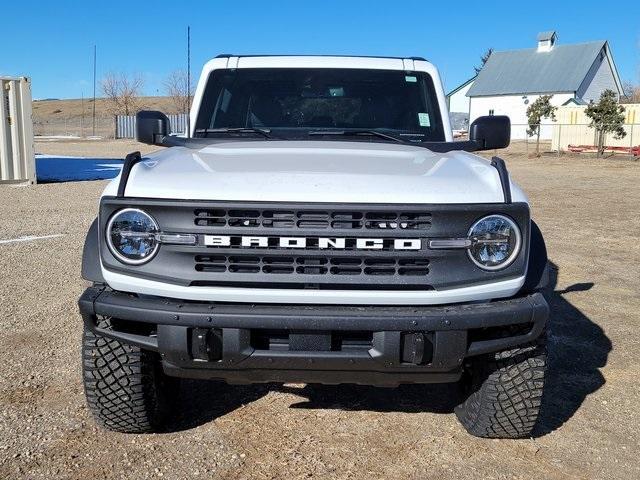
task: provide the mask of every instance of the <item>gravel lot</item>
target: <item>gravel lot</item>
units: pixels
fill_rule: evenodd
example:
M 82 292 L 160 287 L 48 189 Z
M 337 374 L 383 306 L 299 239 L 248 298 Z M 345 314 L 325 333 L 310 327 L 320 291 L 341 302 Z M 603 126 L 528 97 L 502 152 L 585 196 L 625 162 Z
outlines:
M 97 429 L 85 406 L 80 375 L 81 320 L 75 302 L 85 286 L 79 277 L 82 244 L 86 230 L 96 214 L 98 197 L 107 182 L 88 182 L 0 188 L 0 241 L 28 235 L 63 235 L 48 239 L 0 244 L 0 352 L 0 478 L 323 478 L 621 478 L 639 478 L 640 346 L 638 339 L 640 303 L 640 215 L 640 163 L 620 158 L 598 160 L 587 157 L 546 155 L 538 159 L 527 159 L 514 149 L 503 154 L 514 177 L 530 194 L 534 216 L 545 234 L 552 262 L 557 266 L 557 284 L 552 300 L 551 373 L 540 426 L 534 439 L 518 441 L 480 440 L 469 436 L 455 420 L 450 386 L 407 386 L 394 390 L 344 386 L 330 387 L 296 385 L 235 387 L 217 383 L 185 382 L 180 391 L 182 405 L 169 433 L 153 435 L 121 435 Z M 133 142 L 92 143 L 93 147 L 37 144 L 38 152 L 89 156 L 88 149 L 98 149 L 106 157 L 135 148 Z

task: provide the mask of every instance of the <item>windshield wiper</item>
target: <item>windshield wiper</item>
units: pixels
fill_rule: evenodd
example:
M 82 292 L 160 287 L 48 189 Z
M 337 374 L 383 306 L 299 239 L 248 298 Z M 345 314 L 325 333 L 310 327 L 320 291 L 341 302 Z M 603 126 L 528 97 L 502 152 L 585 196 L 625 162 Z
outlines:
M 215 134 L 224 133 L 255 133 L 261 135 L 266 138 L 273 138 L 270 134 L 271 130 L 267 129 L 256 128 L 250 127 L 227 127 L 225 128 L 215 128 L 197 129 L 196 133 L 204 134 L 205 138 L 209 133 L 217 133 Z
M 312 131 L 308 132 L 308 135 L 313 136 L 333 135 L 350 136 L 374 136 L 385 139 L 405 144 L 411 143 L 403 139 L 390 134 L 384 133 L 377 130 L 359 129 L 357 130 L 322 130 Z

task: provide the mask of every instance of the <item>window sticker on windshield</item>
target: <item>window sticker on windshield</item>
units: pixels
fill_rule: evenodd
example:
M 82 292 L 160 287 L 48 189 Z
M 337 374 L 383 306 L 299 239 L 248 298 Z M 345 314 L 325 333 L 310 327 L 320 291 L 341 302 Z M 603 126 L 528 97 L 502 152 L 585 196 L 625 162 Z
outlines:
M 420 112 L 418 115 L 419 125 L 425 127 L 430 127 L 430 118 L 428 113 Z
M 417 82 L 417 77 L 415 76 L 405 76 L 405 81 L 408 82 L 413 83 Z

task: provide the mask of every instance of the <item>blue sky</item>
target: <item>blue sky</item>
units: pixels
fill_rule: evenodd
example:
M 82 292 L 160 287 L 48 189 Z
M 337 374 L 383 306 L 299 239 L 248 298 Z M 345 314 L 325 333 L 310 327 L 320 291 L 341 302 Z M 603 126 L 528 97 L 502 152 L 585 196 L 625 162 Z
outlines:
M 91 95 L 93 44 L 98 47 L 98 78 L 110 71 L 141 74 L 145 80 L 145 94 L 163 94 L 162 81 L 170 71 L 186 66 L 186 26 L 192 27 L 192 66 L 196 76 L 206 60 L 220 53 L 253 54 L 346 54 L 408 56 L 422 56 L 437 64 L 448 91 L 470 77 L 481 54 L 489 47 L 501 50 L 534 47 L 537 32 L 552 29 L 558 31 L 560 43 L 574 43 L 604 39 L 609 40 L 621 78 L 640 82 L 640 2 L 636 0 L 619 2 L 583 1 L 514 2 L 510 1 L 465 2 L 398 1 L 394 2 L 331 0 L 309 1 L 171 1 L 143 1 L 75 2 L 62 0 L 54 2 L 3 2 L 3 45 L 0 55 L 0 75 L 24 75 L 32 77 L 34 98 L 77 98 Z

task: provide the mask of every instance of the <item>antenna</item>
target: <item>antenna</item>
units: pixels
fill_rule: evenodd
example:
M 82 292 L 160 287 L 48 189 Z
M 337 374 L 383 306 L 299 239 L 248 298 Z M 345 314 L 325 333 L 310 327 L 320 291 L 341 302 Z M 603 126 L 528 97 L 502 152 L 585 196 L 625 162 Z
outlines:
M 187 28 L 187 93 L 188 99 L 187 106 L 188 104 L 187 119 L 187 132 L 186 137 L 190 139 L 190 116 L 191 98 L 190 61 L 190 25 Z
M 94 45 L 93 68 L 93 95 L 92 128 L 92 137 L 96 135 L 95 129 L 96 125 L 96 51 L 97 53 L 96 45 Z

